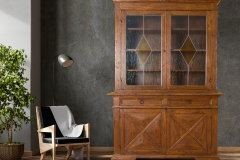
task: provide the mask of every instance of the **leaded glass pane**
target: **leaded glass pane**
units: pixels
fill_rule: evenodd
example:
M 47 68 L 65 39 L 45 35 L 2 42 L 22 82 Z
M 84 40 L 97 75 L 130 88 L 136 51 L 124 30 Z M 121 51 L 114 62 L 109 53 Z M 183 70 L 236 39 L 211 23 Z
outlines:
M 197 86 L 202 86 L 206 85 L 206 26 L 206 16 L 195 16 L 187 15 L 185 16 L 171 16 L 171 85 Z
M 157 15 L 132 15 L 126 17 L 126 85 L 140 85 L 142 86 L 147 85 L 153 86 L 157 85 L 161 85 L 161 26 L 161 16 Z

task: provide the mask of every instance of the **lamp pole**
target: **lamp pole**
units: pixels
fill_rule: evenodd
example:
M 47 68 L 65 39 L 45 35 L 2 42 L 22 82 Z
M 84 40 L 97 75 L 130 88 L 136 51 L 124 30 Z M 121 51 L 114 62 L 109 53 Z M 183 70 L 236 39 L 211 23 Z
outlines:
M 53 103 L 52 104 L 54 107 L 55 103 L 55 58 L 58 56 L 54 56 L 56 57 L 54 58 L 52 68 L 53 66 L 52 70 L 53 70 L 52 74 L 54 75 L 52 75 L 53 79 L 53 88 L 52 93 L 53 91 L 52 95 L 53 94 L 52 101 Z
M 58 56 L 58 61 L 61 66 L 65 68 L 68 67 L 73 64 L 74 61 L 73 60 L 71 57 L 65 54 L 60 54 L 62 55 L 58 55 L 54 57 L 52 67 L 53 67 L 52 69 L 53 73 L 52 71 L 53 76 L 52 74 L 53 80 L 53 88 L 52 93 L 53 91 L 52 95 L 53 94 L 52 100 L 53 102 L 52 104 L 54 107 L 55 103 L 55 99 L 56 101 L 55 94 L 55 60 Z

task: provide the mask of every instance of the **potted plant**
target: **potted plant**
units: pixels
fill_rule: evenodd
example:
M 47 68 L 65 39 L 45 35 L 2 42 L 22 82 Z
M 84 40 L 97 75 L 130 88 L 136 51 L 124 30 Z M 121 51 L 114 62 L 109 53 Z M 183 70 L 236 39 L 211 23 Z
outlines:
M 11 46 L 5 46 L 2 44 L 0 44 L 0 134 L 6 131 L 8 135 L 8 140 L 5 142 L 0 142 L 0 159 L 7 160 L 16 160 L 21 159 L 24 151 L 24 143 L 20 142 L 12 142 L 13 132 L 21 130 L 23 123 L 28 123 L 32 120 L 33 116 L 27 116 L 25 110 L 34 99 L 31 93 L 29 93 L 27 88 L 24 86 L 29 79 L 23 75 L 25 70 L 24 67 L 26 55 L 24 55 L 24 50 L 13 49 Z

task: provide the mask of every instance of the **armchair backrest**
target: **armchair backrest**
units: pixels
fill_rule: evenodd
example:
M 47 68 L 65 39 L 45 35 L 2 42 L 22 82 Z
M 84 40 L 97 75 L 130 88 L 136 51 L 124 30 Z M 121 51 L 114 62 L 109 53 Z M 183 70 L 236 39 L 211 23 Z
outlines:
M 55 119 L 52 111 L 50 107 L 37 107 L 37 119 L 39 119 L 38 125 L 38 129 L 44 128 L 49 126 L 54 125 L 56 126 L 56 137 L 64 137 L 61 131 L 60 130 L 58 125 Z M 89 126 L 90 125 L 84 125 L 83 130 L 80 136 L 81 137 L 88 137 L 89 139 L 89 128 L 85 128 Z M 51 133 L 42 133 L 42 138 L 51 138 Z M 62 115 L 63 118 L 66 116 Z
M 41 119 L 41 126 L 42 128 L 47 127 L 52 125 L 56 125 L 56 137 L 63 137 L 63 135 L 60 130 L 58 126 L 51 110 L 50 107 L 39 107 L 40 121 Z M 46 138 L 51 138 L 51 133 L 43 133 L 43 137 Z

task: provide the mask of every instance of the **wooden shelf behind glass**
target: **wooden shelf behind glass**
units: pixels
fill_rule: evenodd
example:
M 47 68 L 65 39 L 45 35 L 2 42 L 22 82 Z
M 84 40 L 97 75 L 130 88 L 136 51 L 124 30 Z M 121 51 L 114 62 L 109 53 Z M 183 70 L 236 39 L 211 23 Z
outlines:
M 181 51 L 179 50 L 184 51 L 194 51 L 190 49 L 171 49 L 171 51 Z M 206 51 L 206 49 L 197 49 L 197 53 L 198 52 Z
M 189 70 L 189 72 L 201 72 L 205 73 L 207 71 L 203 70 Z M 188 72 L 188 70 L 171 70 L 171 72 Z
M 161 52 L 161 49 L 152 49 L 152 52 Z M 136 51 L 136 49 L 128 49 L 125 51 Z M 143 51 L 145 50 L 143 49 L 142 49 Z M 146 51 L 148 50 L 147 48 Z
M 206 28 L 189 28 L 191 29 L 185 28 L 172 28 L 172 31 L 206 31 Z
M 131 69 L 126 70 L 129 72 L 161 72 L 161 70 L 145 70 Z
M 127 30 L 132 31 L 144 31 L 142 30 L 147 31 L 161 31 L 161 29 L 157 28 L 127 28 Z

